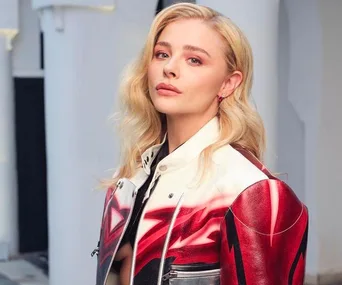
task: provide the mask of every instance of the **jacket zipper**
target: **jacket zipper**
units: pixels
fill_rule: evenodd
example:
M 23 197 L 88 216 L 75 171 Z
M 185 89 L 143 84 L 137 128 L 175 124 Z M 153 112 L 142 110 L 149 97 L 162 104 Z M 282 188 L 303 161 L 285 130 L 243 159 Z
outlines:
M 146 212 L 147 206 L 147 204 L 153 194 L 154 190 L 158 183 L 161 175 L 160 174 L 154 179 L 153 186 L 151 187 L 152 193 L 151 191 L 150 196 L 146 202 L 146 203 L 143 208 L 138 223 L 135 239 L 133 249 L 133 256 L 131 264 L 131 268 L 130 279 L 129 284 L 132 285 L 134 282 L 134 275 L 136 259 L 137 249 L 137 245 L 138 241 L 137 237 L 139 232 L 139 228 L 141 224 L 141 220 L 143 219 Z M 143 199 L 143 205 L 145 201 Z
M 173 269 L 171 269 L 168 273 L 164 274 L 162 278 L 163 281 L 166 281 L 173 278 L 190 278 L 207 277 L 216 276 L 220 274 L 220 269 L 207 270 L 201 271 L 181 271 Z
M 176 221 L 176 219 L 178 215 L 184 199 L 184 191 L 183 193 L 178 201 L 177 205 L 172 216 L 167 233 L 164 243 L 163 249 L 161 257 L 161 261 L 159 266 L 158 281 L 157 285 L 161 285 L 161 284 L 163 280 L 163 271 L 165 262 L 165 258 L 167 253 L 169 243 L 174 225 Z

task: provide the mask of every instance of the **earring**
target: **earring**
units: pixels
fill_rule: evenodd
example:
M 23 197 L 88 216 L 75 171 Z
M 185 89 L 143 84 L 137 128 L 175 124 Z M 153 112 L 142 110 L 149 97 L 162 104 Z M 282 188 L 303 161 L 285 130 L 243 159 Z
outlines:
M 217 95 L 218 99 L 218 102 L 221 103 L 224 98 L 225 100 L 225 97 L 223 96 Z

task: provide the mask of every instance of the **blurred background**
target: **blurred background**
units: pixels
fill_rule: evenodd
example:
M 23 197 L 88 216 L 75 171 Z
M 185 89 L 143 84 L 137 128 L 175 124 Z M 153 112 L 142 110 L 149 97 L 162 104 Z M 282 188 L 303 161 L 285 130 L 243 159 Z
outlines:
M 144 43 L 152 19 L 159 10 L 177 1 L 154 0 L 0 0 L 0 285 L 37 284 L 64 285 L 90 285 L 95 283 L 96 257 L 91 258 L 90 254 L 97 244 L 105 192 L 95 189 L 100 179 L 110 177 L 118 162 L 119 147 L 113 124 L 108 118 L 117 110 L 117 91 L 124 66 L 137 56 Z M 268 136 L 266 164 L 272 171 L 281 173 L 281 178 L 289 184 L 310 210 L 309 244 L 307 256 L 306 284 L 342 284 L 342 231 L 341 212 L 342 110 L 341 72 L 342 60 L 342 0 L 199 0 L 194 2 L 214 8 L 232 19 L 246 34 L 252 46 L 255 59 L 255 74 L 252 98 L 264 120 Z

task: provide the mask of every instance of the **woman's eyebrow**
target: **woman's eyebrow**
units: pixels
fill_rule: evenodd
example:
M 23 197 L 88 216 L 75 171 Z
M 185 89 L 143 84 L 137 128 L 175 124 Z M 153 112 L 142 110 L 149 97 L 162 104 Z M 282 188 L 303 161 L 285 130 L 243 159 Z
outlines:
M 155 44 L 158 45 L 164 46 L 170 48 L 171 48 L 171 44 L 167 42 L 163 41 L 160 41 Z
M 205 50 L 199 47 L 194 46 L 190 45 L 185 45 L 183 48 L 183 49 L 191 51 L 197 51 L 205 54 L 210 58 L 211 58 L 210 54 Z
M 201 52 L 205 54 L 209 57 L 211 58 L 210 54 L 205 50 L 199 47 L 191 45 L 185 45 L 183 48 L 184 50 L 195 51 Z M 171 44 L 167 42 L 164 41 L 160 41 L 156 43 L 156 45 L 165 46 L 163 47 L 171 48 Z

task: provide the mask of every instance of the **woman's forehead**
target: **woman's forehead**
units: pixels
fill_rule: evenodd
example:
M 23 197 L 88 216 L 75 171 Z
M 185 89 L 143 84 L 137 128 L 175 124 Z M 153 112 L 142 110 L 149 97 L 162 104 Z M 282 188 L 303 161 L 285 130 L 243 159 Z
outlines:
M 219 49 L 224 49 L 225 45 L 223 38 L 209 25 L 202 20 L 196 19 L 186 19 L 184 20 L 179 20 L 171 23 L 166 26 L 158 38 L 157 42 L 169 43 L 172 48 L 182 48 L 187 45 L 197 46 L 204 49 L 209 51 L 214 52 Z

